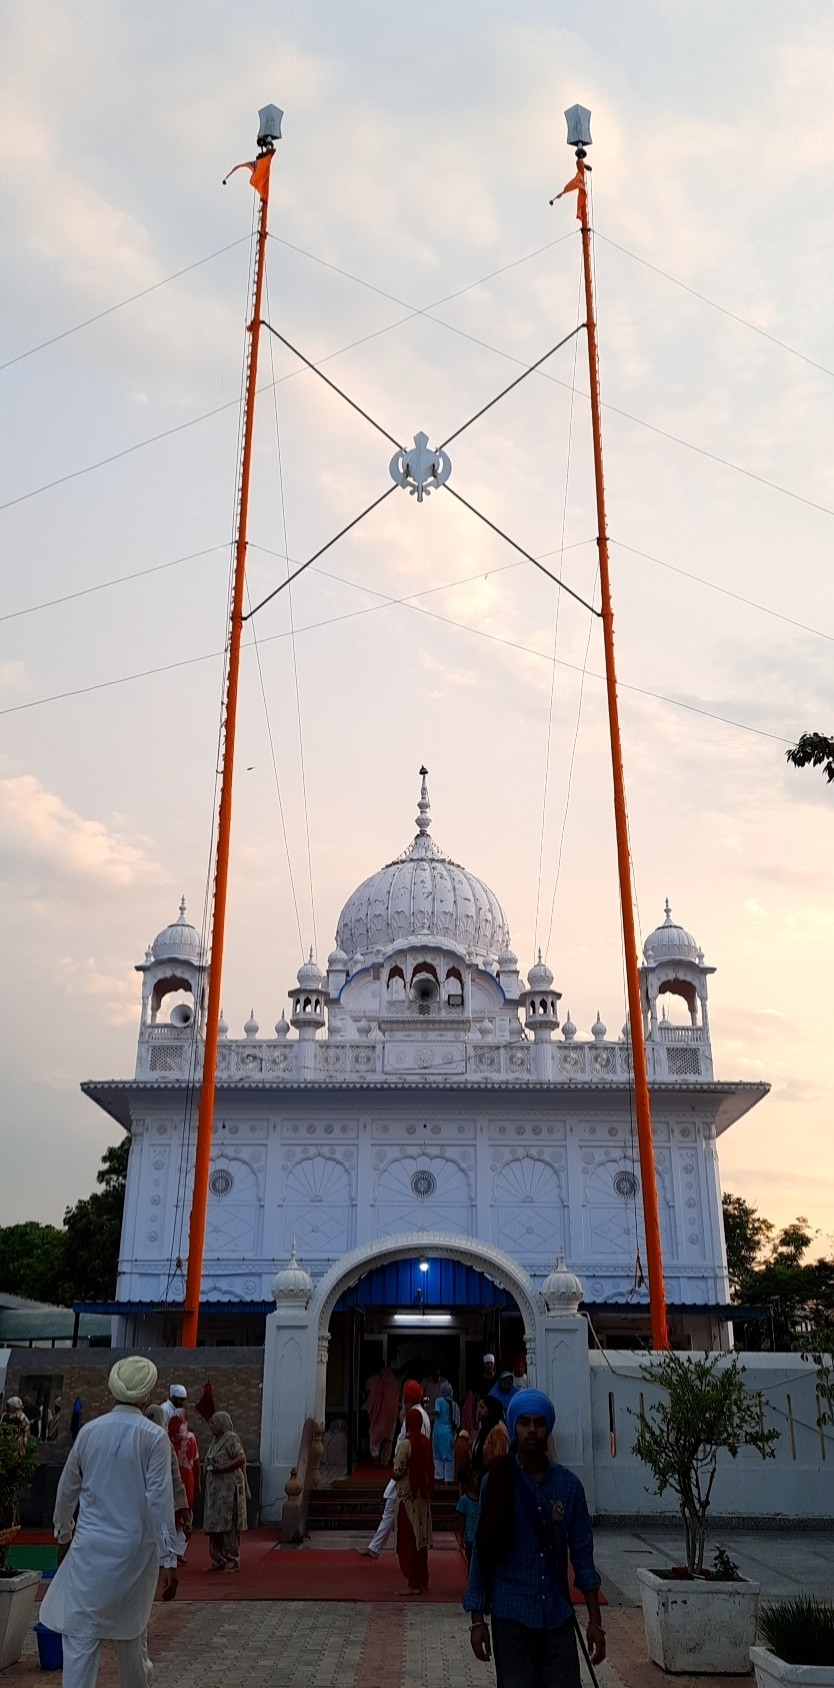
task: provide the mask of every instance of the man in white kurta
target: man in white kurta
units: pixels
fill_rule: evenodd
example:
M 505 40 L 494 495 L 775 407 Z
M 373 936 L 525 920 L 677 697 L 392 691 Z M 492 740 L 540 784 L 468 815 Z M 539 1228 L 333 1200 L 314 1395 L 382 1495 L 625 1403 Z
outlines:
M 143 1408 L 156 1385 L 157 1369 L 146 1357 L 136 1356 L 119 1362 L 110 1373 L 109 1387 L 118 1404 L 107 1414 L 81 1427 L 59 1482 L 54 1515 L 54 1533 L 66 1551 L 41 1607 L 41 1622 L 62 1634 L 64 1659 L 63 1688 L 95 1688 L 101 1639 L 114 1641 L 121 1688 L 148 1688 L 151 1674 L 144 1638 L 157 1586 L 159 1567 L 164 1569 L 164 1593 L 170 1598 L 176 1590 L 176 1537 L 169 1442 L 166 1432 L 143 1416 Z

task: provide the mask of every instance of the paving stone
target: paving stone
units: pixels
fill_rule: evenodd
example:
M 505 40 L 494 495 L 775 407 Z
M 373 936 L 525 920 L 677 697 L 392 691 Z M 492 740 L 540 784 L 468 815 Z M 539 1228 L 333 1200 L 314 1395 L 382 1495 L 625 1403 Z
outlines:
M 359 1688 L 495 1688 L 494 1668 L 478 1664 L 470 1650 L 468 1617 L 456 1605 L 404 1600 L 376 1604 L 314 1600 L 304 1601 L 234 1601 L 156 1605 L 151 1619 L 150 1652 L 155 1665 L 154 1688 Z M 597 1557 L 610 1603 L 603 1612 L 610 1656 L 598 1670 L 600 1688 L 669 1688 L 669 1677 L 648 1661 L 641 1612 L 636 1603 L 635 1566 L 649 1561 L 652 1546 L 668 1563 L 674 1544 L 670 1534 L 602 1531 L 597 1536 Z M 834 1579 L 834 1545 L 828 1535 L 759 1532 L 722 1540 L 748 1574 L 759 1575 L 767 1595 L 794 1593 L 798 1584 L 829 1595 Z M 3 1673 L 2 1688 L 35 1688 L 46 1680 L 39 1670 L 35 1637 L 29 1633 L 22 1662 Z M 113 1649 L 103 1644 L 99 1688 L 118 1688 Z M 675 1688 L 704 1688 L 703 1677 L 675 1676 Z M 712 1688 L 738 1688 L 739 1678 L 711 1678 Z M 310 1576 L 315 1577 L 316 1555 L 310 1555 Z M 583 1688 L 591 1688 L 583 1665 Z

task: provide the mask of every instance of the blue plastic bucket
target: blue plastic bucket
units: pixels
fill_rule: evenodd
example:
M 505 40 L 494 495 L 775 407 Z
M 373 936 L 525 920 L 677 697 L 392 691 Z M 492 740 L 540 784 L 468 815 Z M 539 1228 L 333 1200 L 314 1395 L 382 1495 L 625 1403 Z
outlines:
M 40 1668 L 47 1671 L 61 1670 L 63 1666 L 62 1634 L 58 1632 L 53 1631 L 39 1621 L 34 1627 L 37 1638 Z

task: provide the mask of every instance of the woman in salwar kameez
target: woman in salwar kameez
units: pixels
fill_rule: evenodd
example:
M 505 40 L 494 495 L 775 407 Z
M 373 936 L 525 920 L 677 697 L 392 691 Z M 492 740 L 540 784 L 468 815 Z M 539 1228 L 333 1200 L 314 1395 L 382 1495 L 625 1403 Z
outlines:
M 248 1528 L 246 1501 L 249 1491 L 246 1479 L 246 1459 L 242 1443 L 234 1431 L 230 1415 L 217 1411 L 209 1421 L 213 1439 L 208 1450 L 204 1471 L 204 1505 L 203 1530 L 208 1536 L 213 1570 L 220 1571 L 240 1571 L 240 1533 Z
M 431 1442 L 424 1432 L 421 1413 L 413 1407 L 406 1416 L 406 1435 L 395 1455 L 393 1474 L 397 1492 L 397 1557 L 409 1587 L 404 1592 L 409 1595 L 421 1595 L 429 1584 L 428 1549 L 432 1544 L 431 1500 L 434 1488 L 434 1462 Z

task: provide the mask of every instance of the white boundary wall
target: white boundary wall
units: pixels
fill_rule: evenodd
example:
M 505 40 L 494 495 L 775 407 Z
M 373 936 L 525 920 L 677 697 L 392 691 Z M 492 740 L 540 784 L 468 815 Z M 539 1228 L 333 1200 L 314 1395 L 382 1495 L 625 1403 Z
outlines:
M 763 1392 L 765 1426 L 780 1431 L 774 1458 L 764 1460 L 752 1449 L 741 1449 L 736 1459 L 721 1454 L 712 1499 L 712 1513 L 726 1518 L 819 1519 L 834 1515 L 834 1428 L 818 1429 L 815 1369 L 799 1355 L 753 1354 L 739 1357 L 748 1388 Z M 597 1517 L 643 1515 L 648 1519 L 679 1515 L 675 1497 L 669 1490 L 662 1498 L 651 1492 L 649 1473 L 632 1451 L 641 1394 L 646 1408 L 663 1393 L 647 1384 L 642 1373 L 649 1357 L 612 1351 L 589 1354 L 593 1460 Z

